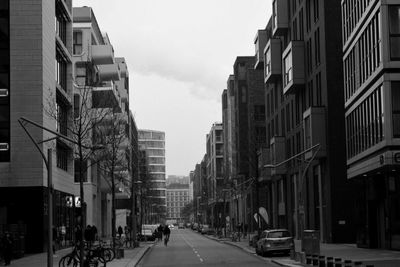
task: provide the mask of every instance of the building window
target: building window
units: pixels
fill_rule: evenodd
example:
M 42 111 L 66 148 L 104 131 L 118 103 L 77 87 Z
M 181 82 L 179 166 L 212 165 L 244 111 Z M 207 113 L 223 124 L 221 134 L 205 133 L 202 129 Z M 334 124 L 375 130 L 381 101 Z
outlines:
M 321 0 L 313 0 L 314 18 L 314 23 L 318 21 L 319 17 L 319 1 Z
M 390 52 L 391 60 L 400 60 L 400 5 L 390 5 L 388 9 L 389 10 L 390 30 Z
M 279 0 L 275 0 L 274 2 L 273 0 L 272 16 L 272 28 L 274 29 L 276 28 L 278 23 L 277 22 L 277 1 Z
M 375 90 L 354 109 L 346 118 L 346 131 L 347 153 L 347 158 L 349 159 L 384 140 L 384 105 L 383 103 L 384 99 L 382 85 Z
M 312 0 L 306 0 L 306 26 L 307 32 L 309 32 L 311 28 L 311 14 L 310 1 Z
M 289 51 L 289 52 L 284 59 L 284 86 L 287 86 L 292 80 L 292 51 Z
M 56 33 L 62 41 L 65 45 L 66 44 L 67 26 L 67 20 L 63 13 L 62 8 L 57 5 L 56 9 L 55 28 Z
M 303 13 L 303 8 L 302 8 L 299 13 L 299 23 L 298 21 L 299 27 L 299 40 L 303 40 L 304 38 L 304 30 Z
M 320 32 L 318 27 L 314 33 L 314 37 L 315 47 L 314 45 L 315 52 L 314 50 L 315 58 L 315 63 L 317 67 L 320 63 L 321 58 L 320 57 Z
M 396 138 L 400 138 L 400 82 L 393 82 L 391 83 L 392 101 L 392 109 L 393 133 L 393 137 Z
M 56 127 L 56 131 L 66 136 L 67 136 L 68 110 L 66 106 L 64 104 L 57 100 L 56 105 L 56 113 L 57 119 L 56 117 L 57 122 Z
M 73 34 L 73 53 L 74 55 L 78 55 L 82 54 L 82 32 L 80 31 L 74 31 Z
M 317 106 L 321 106 L 322 104 L 322 92 L 321 76 L 321 72 L 319 72 L 318 74 L 317 72 L 316 79 L 315 89 L 316 93 L 316 104 Z
M 61 88 L 65 91 L 66 91 L 67 87 L 67 62 L 63 56 L 62 56 L 60 51 L 57 49 L 56 53 L 55 66 L 55 77 L 56 81 Z
M 68 171 L 68 151 L 69 149 L 63 145 L 57 142 L 56 148 L 57 154 L 57 167 L 66 171 Z

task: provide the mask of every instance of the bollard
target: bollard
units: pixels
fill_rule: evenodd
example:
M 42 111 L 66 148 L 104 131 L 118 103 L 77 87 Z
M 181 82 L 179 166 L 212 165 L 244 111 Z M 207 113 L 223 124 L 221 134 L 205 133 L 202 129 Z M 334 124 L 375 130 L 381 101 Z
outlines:
M 313 255 L 312 258 L 313 256 L 312 265 L 313 266 L 318 266 L 319 265 L 319 261 L 318 258 L 319 260 L 319 255 Z
M 333 266 L 338 267 L 342 267 L 342 262 L 341 258 L 336 258 L 334 259 L 335 265 Z
M 327 257 L 327 263 L 326 267 L 334 267 L 334 264 L 333 257 Z
M 307 265 L 311 265 L 312 263 L 312 255 L 308 254 L 306 254 L 306 263 Z
M 361 267 L 362 266 L 362 262 L 358 261 L 357 261 L 355 262 L 354 263 L 354 267 Z
M 350 260 L 345 260 L 344 263 L 344 267 L 352 267 L 352 261 Z
M 319 256 L 319 267 L 325 267 L 325 256 Z

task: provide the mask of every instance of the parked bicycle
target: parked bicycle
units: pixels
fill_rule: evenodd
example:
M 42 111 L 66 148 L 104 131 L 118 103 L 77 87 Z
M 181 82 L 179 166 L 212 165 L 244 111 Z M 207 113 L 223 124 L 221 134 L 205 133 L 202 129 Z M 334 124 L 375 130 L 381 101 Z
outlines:
M 103 263 L 103 266 L 106 266 L 106 262 L 107 262 L 97 249 L 95 250 L 86 248 L 85 246 L 84 257 L 83 261 L 84 259 L 85 266 L 92 267 L 97 267 L 99 266 L 99 262 Z M 81 260 L 80 255 L 80 251 L 78 246 L 74 246 L 73 250 L 68 254 L 62 257 L 59 261 L 59 267 L 78 267 L 80 264 Z

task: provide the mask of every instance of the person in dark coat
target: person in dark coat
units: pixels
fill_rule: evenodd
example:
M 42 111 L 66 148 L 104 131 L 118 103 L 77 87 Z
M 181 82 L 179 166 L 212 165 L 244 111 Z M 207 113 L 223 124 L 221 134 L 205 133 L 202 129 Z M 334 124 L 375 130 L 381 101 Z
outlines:
M 163 231 L 163 226 L 160 224 L 158 228 L 157 227 L 158 232 L 157 230 L 158 234 L 158 240 L 161 241 L 162 241 Z
M 76 224 L 74 232 L 75 232 L 75 242 L 76 244 L 74 245 L 78 246 L 79 246 L 79 245 L 82 240 L 82 230 L 80 224 L 78 224 L 80 223 Z
M 98 231 L 95 225 L 93 225 L 91 229 L 92 229 L 92 240 L 93 242 L 97 240 L 97 235 Z
M 169 241 L 170 235 L 170 230 L 168 226 L 169 225 L 165 225 L 163 232 L 164 236 L 164 243 L 166 247 L 168 242 Z
M 7 232 L 6 232 L 3 238 L 2 243 L 4 251 L 3 255 L 4 257 L 5 265 L 10 265 L 12 256 L 12 249 L 13 241 L 10 234 Z
M 117 231 L 120 238 L 122 237 L 123 230 L 121 226 L 119 226 Z

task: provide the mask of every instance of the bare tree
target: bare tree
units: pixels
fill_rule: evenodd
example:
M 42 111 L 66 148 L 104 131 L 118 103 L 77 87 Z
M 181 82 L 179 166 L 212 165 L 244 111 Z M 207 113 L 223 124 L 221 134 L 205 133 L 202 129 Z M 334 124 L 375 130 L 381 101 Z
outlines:
M 129 188 L 129 184 L 131 181 L 128 176 L 128 167 L 129 163 L 126 154 L 129 149 L 129 143 L 127 129 L 128 121 L 123 118 L 123 114 L 114 109 L 99 126 L 97 130 L 97 136 L 101 139 L 104 146 L 102 152 L 100 168 L 107 174 L 103 176 L 109 185 L 111 190 L 112 202 L 111 206 L 112 214 L 112 228 L 113 246 L 115 249 L 116 227 L 116 202 L 115 200 L 116 186 L 120 184 L 124 188 Z
M 75 163 L 75 167 L 79 169 L 78 177 L 80 190 L 81 212 L 80 220 L 76 230 L 80 232 L 80 240 L 84 241 L 84 230 L 86 223 L 86 205 L 83 184 L 87 178 L 87 169 L 98 162 L 98 152 L 101 147 L 94 143 L 93 137 L 93 133 L 98 126 L 101 125 L 110 112 L 109 109 L 93 107 L 93 87 L 89 86 L 76 86 L 74 92 L 73 105 L 73 109 L 69 108 L 67 104 L 63 100 L 65 96 L 54 96 L 52 92 L 49 93 L 48 105 L 45 111 L 48 115 L 56 120 L 57 124 L 57 131 L 71 138 L 75 144 L 69 144 L 74 148 L 73 152 Z M 80 258 L 84 260 L 84 243 L 80 241 Z M 102 106 L 106 106 L 107 99 L 102 99 Z M 80 260 L 80 266 L 83 266 L 83 260 Z

